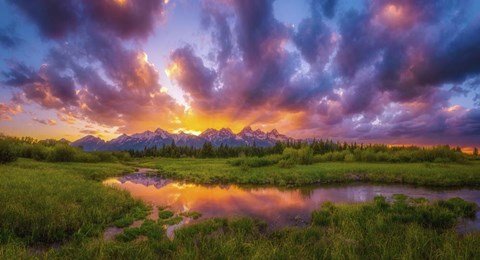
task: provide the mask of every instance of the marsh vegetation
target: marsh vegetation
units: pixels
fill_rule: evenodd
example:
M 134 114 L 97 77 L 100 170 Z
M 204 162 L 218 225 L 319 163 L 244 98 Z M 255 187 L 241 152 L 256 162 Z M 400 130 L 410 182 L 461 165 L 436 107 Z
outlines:
M 449 187 L 470 187 L 477 190 L 480 185 L 480 163 L 476 158 L 445 147 L 427 151 L 415 149 L 407 153 L 405 149 L 386 151 L 387 155 L 401 160 L 384 160 L 382 152 L 368 153 L 374 147 L 351 151 L 347 149 L 316 153 L 312 147 L 283 147 L 280 153 L 264 154 L 241 153 L 233 158 L 196 158 L 134 157 L 127 153 L 87 153 L 59 142 L 42 143 L 25 140 L 0 140 L 2 162 L 0 169 L 0 259 L 135 259 L 139 257 L 146 259 L 238 258 L 242 259 L 307 258 L 329 259 L 334 258 L 425 258 L 448 259 L 455 258 L 472 259 L 480 254 L 480 233 L 476 231 L 460 234 L 457 229 L 459 221 L 473 217 L 478 208 L 475 204 L 459 198 L 431 201 L 399 195 L 391 197 L 377 197 L 372 201 L 357 204 L 325 203 L 312 212 L 307 223 L 300 227 L 271 228 L 265 220 L 247 217 L 208 218 L 200 212 L 189 211 L 181 212 L 162 207 L 155 220 L 149 219 L 152 207 L 143 201 L 133 198 L 127 191 L 102 184 L 105 179 L 134 172 L 134 167 L 150 167 L 158 170 L 155 176 L 197 183 L 267 184 L 281 187 L 298 186 L 315 183 L 364 182 L 394 183 Z M 195 223 L 176 229 L 174 240 L 166 236 L 166 228 L 187 219 L 197 219 Z M 443 155 L 426 160 L 412 160 L 401 154 L 422 153 L 429 155 L 433 150 Z M 121 232 L 112 240 L 105 240 L 103 234 L 108 227 L 122 228 Z M 134 226 L 135 220 L 142 220 L 141 226 Z

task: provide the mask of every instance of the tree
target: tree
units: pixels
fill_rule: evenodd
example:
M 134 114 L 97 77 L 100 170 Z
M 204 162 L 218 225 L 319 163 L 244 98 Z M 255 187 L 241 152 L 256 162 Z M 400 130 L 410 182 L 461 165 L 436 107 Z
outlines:
M 203 146 L 200 153 L 202 158 L 210 158 L 215 156 L 214 151 L 212 143 L 208 142 L 205 142 L 203 145 Z
M 479 152 L 478 154 L 478 149 L 476 146 L 473 151 L 473 155 L 476 156 L 478 156 Z

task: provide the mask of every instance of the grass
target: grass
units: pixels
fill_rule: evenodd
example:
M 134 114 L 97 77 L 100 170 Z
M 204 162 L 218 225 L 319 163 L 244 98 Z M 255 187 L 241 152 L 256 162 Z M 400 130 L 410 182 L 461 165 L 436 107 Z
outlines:
M 127 192 L 102 185 L 100 180 L 132 171 L 131 167 L 113 163 L 82 164 L 78 163 L 45 163 L 22 159 L 0 167 L 0 259 L 238 259 L 436 259 L 476 259 L 480 254 L 480 232 L 461 235 L 456 232 L 456 225 L 460 217 L 472 217 L 477 210 L 475 205 L 457 198 L 444 201 L 429 202 L 423 199 L 411 199 L 403 195 L 397 195 L 391 198 L 377 197 L 374 201 L 360 204 L 325 204 L 312 213 L 311 223 L 305 227 L 291 227 L 273 231 L 268 229 L 266 223 L 252 218 L 210 219 L 175 230 L 175 240 L 166 238 L 164 225 L 176 224 L 183 218 L 201 216 L 197 211 L 178 215 L 164 209 L 160 211 L 158 221 L 145 220 L 140 227 L 128 227 L 112 241 L 103 240 L 102 235 L 106 227 L 114 225 L 126 227 L 135 219 L 145 217 L 149 209 L 144 204 L 131 198 Z M 296 185 L 318 182 L 350 181 L 358 179 L 371 181 L 400 182 L 444 186 L 469 184 L 478 186 L 479 164 L 462 165 L 458 164 L 376 164 L 354 163 L 323 163 L 284 169 L 274 165 L 259 167 L 241 167 L 228 164 L 226 160 L 216 159 L 194 160 L 156 159 L 136 162 L 145 167 L 157 167 L 165 175 L 200 182 L 227 182 Z
M 480 233 L 461 236 L 456 233 L 454 227 L 460 217 L 471 215 L 472 204 L 459 199 L 437 202 L 430 202 L 418 199 L 410 199 L 404 196 L 396 196 L 392 199 L 379 197 L 370 203 L 337 205 L 327 203 L 312 214 L 312 222 L 306 227 L 292 227 L 270 232 L 264 222 L 249 218 L 239 218 L 227 219 L 221 218 L 209 219 L 194 225 L 186 226 L 175 231 L 175 240 L 170 240 L 162 233 L 163 229 L 160 225 L 152 221 L 147 221 L 139 228 L 127 229 L 117 237 L 116 241 L 106 242 L 98 240 L 86 240 L 79 244 L 69 244 L 58 250 L 49 252 L 49 257 L 56 259 L 229 259 L 476 259 L 480 253 Z M 444 212 L 438 215 L 435 225 L 426 224 L 431 212 Z
M 389 183 L 400 183 L 430 186 L 448 187 L 461 186 L 480 187 L 480 162 L 476 161 L 464 164 L 453 163 L 449 164 L 419 163 L 389 163 L 327 162 L 308 165 L 297 165 L 291 168 L 282 168 L 277 165 L 269 165 L 261 167 L 246 167 L 225 159 L 201 159 L 185 158 L 181 159 L 159 158 L 137 159 L 136 165 L 158 169 L 161 176 L 168 178 L 181 179 L 197 183 L 211 184 L 216 183 L 261 184 L 284 186 L 298 186 L 316 183 L 334 183 L 358 181 L 363 181 Z
M 182 216 L 194 219 L 194 220 L 199 218 L 203 215 L 199 212 L 194 211 L 190 211 L 188 212 L 184 212 L 180 214 Z
M 158 215 L 159 219 L 168 219 L 172 217 L 173 217 L 174 213 L 172 211 L 166 210 L 163 210 L 159 211 Z
M 165 231 L 162 226 L 157 224 L 151 220 L 145 220 L 141 226 L 137 228 L 126 228 L 121 234 L 117 235 L 116 240 L 120 241 L 125 242 L 133 241 L 141 236 L 144 236 L 149 239 L 155 240 L 159 240 L 165 237 Z
M 89 164 L 75 163 L 44 163 L 20 158 L 18 161 L 0 167 L 0 234 L 1 254 L 7 254 L 11 250 L 29 246 L 39 247 L 65 243 L 74 240 L 100 236 L 108 225 L 116 221 L 132 214 L 136 217 L 147 211 L 144 204 L 130 197 L 129 193 L 105 186 L 97 180 L 132 171 L 131 167 L 108 163 Z

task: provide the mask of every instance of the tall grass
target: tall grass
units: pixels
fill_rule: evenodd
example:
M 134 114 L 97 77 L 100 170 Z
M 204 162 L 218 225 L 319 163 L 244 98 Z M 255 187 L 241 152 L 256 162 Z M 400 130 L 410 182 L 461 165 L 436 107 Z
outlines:
M 194 182 L 207 184 L 212 183 L 264 184 L 285 186 L 290 185 L 297 186 L 315 183 L 331 183 L 361 181 L 388 183 L 399 183 L 446 187 L 461 186 L 480 187 L 480 162 L 471 162 L 467 164 L 419 163 L 393 163 L 334 162 L 316 163 L 309 165 L 299 165 L 289 168 L 281 167 L 268 161 L 264 163 L 263 160 L 274 160 L 269 157 L 263 158 L 247 157 L 243 159 L 230 160 L 222 159 L 199 159 L 185 158 L 181 159 L 153 158 L 139 160 L 135 163 L 140 166 L 157 168 L 161 176 L 168 178 L 182 179 Z M 243 163 L 248 167 L 239 167 Z M 257 160 L 262 161 L 260 164 Z M 255 167 L 261 165 L 263 167 Z
M 90 179 L 99 179 L 126 171 L 131 168 L 119 165 L 103 164 L 90 165 L 69 163 L 61 164 L 41 163 L 23 159 L 11 164 L 0 167 L 0 243 L 5 243 L 11 241 L 20 241 L 29 245 L 59 243 L 84 237 L 98 236 L 108 224 L 137 208 L 145 207 L 140 202 L 131 198 L 128 193 L 108 187 Z M 97 172 L 101 166 L 103 171 Z
M 128 230 L 119 236 L 118 240 L 106 243 L 98 240 L 86 241 L 76 247 L 69 245 L 49 255 L 54 258 L 107 259 L 117 258 L 122 259 L 296 259 L 476 259 L 480 252 L 480 233 L 461 236 L 455 232 L 454 226 L 458 219 L 471 213 L 472 204 L 458 199 L 431 203 L 425 200 L 411 199 L 404 196 L 397 196 L 391 199 L 379 197 L 373 202 L 354 205 L 343 205 L 325 204 L 317 211 L 312 214 L 312 222 L 307 227 L 292 227 L 279 230 L 269 230 L 266 223 L 251 218 L 211 219 L 176 230 L 174 241 L 154 233 L 162 230 L 160 226 L 151 221 L 147 222 L 139 228 Z M 443 211 L 448 214 L 439 216 L 444 219 L 433 226 L 424 221 L 425 212 Z
M 145 205 L 131 198 L 127 193 L 101 184 L 99 180 L 131 170 L 128 166 L 112 163 L 81 164 L 77 163 L 48 163 L 20 159 L 15 162 L 0 167 L 0 259 L 246 259 L 474 259 L 480 255 L 480 232 L 460 235 L 454 229 L 460 217 L 472 217 L 476 210 L 475 205 L 459 199 L 431 202 L 421 199 L 411 199 L 400 194 L 390 198 L 377 197 L 373 202 L 351 205 L 324 204 L 312 214 L 312 221 L 307 227 L 292 227 L 273 231 L 268 229 L 267 223 L 249 218 L 211 219 L 175 230 L 175 240 L 170 240 L 165 236 L 163 224 L 175 218 L 171 213 L 160 213 L 166 218 L 156 221 L 146 221 L 139 228 L 127 228 L 113 241 L 102 240 L 102 233 L 106 227 L 129 216 L 145 215 Z M 478 164 L 466 165 L 450 165 L 396 164 L 397 168 L 391 168 L 389 164 L 361 164 L 355 163 L 299 165 L 290 169 L 281 168 L 275 165 L 250 168 L 246 171 L 223 160 L 175 160 L 160 159 L 139 164 L 146 166 L 155 166 L 178 176 L 195 176 L 200 181 L 227 181 L 261 183 L 265 182 L 306 183 L 317 180 L 351 180 L 351 169 L 363 170 L 362 177 L 371 180 L 379 179 L 385 181 L 406 180 L 439 184 L 453 184 L 478 181 Z

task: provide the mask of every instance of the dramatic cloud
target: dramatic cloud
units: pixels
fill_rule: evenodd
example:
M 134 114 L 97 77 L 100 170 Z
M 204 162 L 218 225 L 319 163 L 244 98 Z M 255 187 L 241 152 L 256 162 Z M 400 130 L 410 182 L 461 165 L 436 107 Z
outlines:
M 139 37 L 146 37 L 153 29 L 155 24 L 161 17 L 163 10 L 163 0 L 144 0 L 140 2 L 139 1 L 121 0 L 86 0 L 84 3 L 86 16 L 88 16 L 100 26 L 117 34 L 124 38 Z
M 480 16 L 469 9 L 476 7 L 472 1 L 446 0 L 432 1 L 398 0 L 383 1 L 377 0 L 352 2 L 343 0 L 305 0 L 309 9 L 296 24 L 285 23 L 277 16 L 275 0 L 205 0 L 191 8 L 194 13 L 200 10 L 200 31 L 193 36 L 180 30 L 173 41 L 169 38 L 175 35 L 158 35 L 151 37 L 169 44 L 148 44 L 171 47 L 171 43 L 178 44 L 164 54 L 166 68 L 157 68 L 150 60 L 142 47 L 158 26 L 176 26 L 168 22 L 160 23 L 166 9 L 164 0 L 148 0 L 144 1 L 116 0 L 15 1 L 7 0 L 11 5 L 20 10 L 39 30 L 51 47 L 41 66 L 33 66 L 25 61 L 7 61 L 8 68 L 2 69 L 2 84 L 16 92 L 14 103 L 33 102 L 56 112 L 59 120 L 72 125 L 82 120 L 128 132 L 139 131 L 158 127 L 199 131 L 209 127 L 227 127 L 247 125 L 269 128 L 279 128 L 299 137 L 317 136 L 356 140 L 429 143 L 451 140 L 462 145 L 478 144 L 480 91 Z M 157 70 L 164 70 L 180 94 L 184 93 L 185 107 L 166 92 Z M 0 44 L 8 48 L 17 45 L 19 39 L 7 30 L 0 30 Z M 1 111 L 7 119 L 13 114 L 4 104 Z
M 172 63 L 170 67 L 167 71 L 170 77 L 178 81 L 178 82 L 183 88 L 185 92 L 197 102 L 203 103 L 199 106 L 203 108 L 208 108 L 210 102 L 214 91 L 214 81 L 216 76 L 214 71 L 205 67 L 202 59 L 196 56 L 190 46 L 187 46 L 183 48 L 175 50 L 170 57 Z
M 20 105 L 16 105 L 12 103 L 8 104 L 4 103 L 0 103 L 0 120 L 11 120 L 14 115 L 19 113 L 22 112 L 22 108 Z
M 326 126 L 334 130 L 329 133 L 340 132 L 346 137 L 383 138 L 436 134 L 455 135 L 453 128 L 458 127 L 452 123 L 467 119 L 466 115 L 472 112 L 468 109 L 454 115 L 450 112 L 432 113 L 449 107 L 448 98 L 441 90 L 442 85 L 449 83 L 461 83 L 478 73 L 479 30 L 477 22 L 466 26 L 446 25 L 447 21 L 456 21 L 465 13 L 464 4 L 447 1 L 436 3 L 412 1 L 369 1 L 363 11 L 348 10 L 339 17 L 338 31 L 323 21 L 335 17 L 337 1 L 310 1 L 311 15 L 301 22 L 295 31 L 290 30 L 273 16 L 272 1 L 257 1 L 252 6 L 240 1 L 227 1 L 223 8 L 209 2 L 204 9 L 207 24 L 212 32 L 213 41 L 216 45 L 218 68 L 214 72 L 206 67 L 190 48 L 187 55 L 182 56 L 202 66 L 189 66 L 176 61 L 179 53 L 184 53 L 186 49 L 178 49 L 171 58 L 183 75 L 183 79 L 175 78 L 186 93 L 191 93 L 193 85 L 196 91 L 191 95 L 193 107 L 202 110 L 221 112 L 235 106 L 232 116 L 236 120 L 252 120 L 251 112 L 279 111 L 278 113 L 301 113 L 295 121 L 297 127 L 315 131 Z M 292 41 L 309 67 L 302 65 L 299 57 L 284 47 L 288 41 Z M 397 109 L 410 111 L 411 106 L 422 106 L 413 112 L 399 114 L 389 110 L 393 103 Z M 451 32 L 458 32 L 446 40 L 444 35 Z
M 125 38 L 140 37 L 146 37 L 153 29 L 157 21 L 162 17 L 164 0 L 145 0 L 141 2 L 126 0 L 64 0 L 60 1 L 56 0 L 35 1 L 21 0 L 6 0 L 16 6 L 30 19 L 36 24 L 43 35 L 49 38 L 60 38 L 66 36 L 66 34 L 75 32 L 86 24 L 113 32 L 117 35 Z
M 23 97 L 48 109 L 57 109 L 59 120 L 72 124 L 78 120 L 87 120 L 101 125 L 116 126 L 122 131 L 132 132 L 152 127 L 177 125 L 183 113 L 183 109 L 173 98 L 162 92 L 159 82 L 159 73 L 153 64 L 149 63 L 147 54 L 136 48 L 127 48 L 122 40 L 126 38 L 142 39 L 148 36 L 163 13 L 163 1 L 152 0 L 139 2 L 133 1 L 84 1 L 69 0 L 65 1 L 48 1 L 31 4 L 26 1 L 12 1 L 11 3 L 23 11 L 38 27 L 43 35 L 48 38 L 68 38 L 75 45 L 59 44 L 50 51 L 43 65 L 38 69 L 34 69 L 21 62 L 10 62 L 10 68 L 3 72 L 3 84 L 22 91 Z
M 338 0 L 311 0 L 312 2 L 312 9 L 314 10 L 320 7 L 322 8 L 323 13 L 327 18 L 331 18 L 335 15 L 336 7 Z
M 37 1 L 21 0 L 6 0 L 11 4 L 16 6 L 25 13 L 26 16 L 33 21 L 43 35 L 50 38 L 58 38 L 62 37 L 69 32 L 77 29 L 80 17 L 78 13 L 79 7 L 77 1 L 69 0 L 62 1 L 54 0 Z
M 327 63 L 334 48 L 334 42 L 336 41 L 336 37 L 327 26 L 323 23 L 321 15 L 318 10 L 319 1 L 312 1 L 311 6 L 311 18 L 304 19 L 300 24 L 293 38 L 294 43 L 296 44 L 304 59 L 311 64 L 319 63 L 318 65 L 318 69 L 322 69 L 325 64 Z M 329 0 L 324 2 L 327 6 L 326 12 L 331 16 L 333 11 L 331 6 L 334 6 L 334 1 Z
M 65 106 L 77 103 L 77 97 L 75 93 L 75 87 L 72 78 L 68 77 L 63 77 L 58 74 L 59 72 L 57 67 L 51 67 L 46 64 L 42 65 L 38 71 L 35 71 L 24 64 L 12 64 L 10 70 L 3 73 L 5 78 L 4 84 L 23 90 L 26 98 L 34 101 L 47 108 L 55 108 L 59 109 Z

